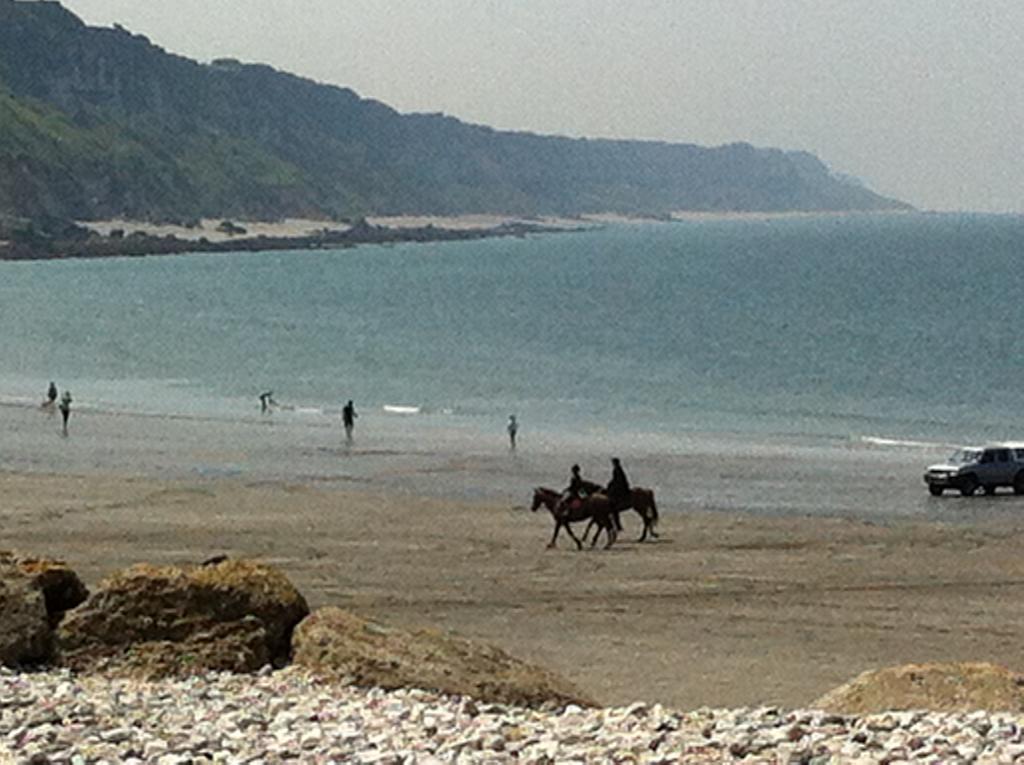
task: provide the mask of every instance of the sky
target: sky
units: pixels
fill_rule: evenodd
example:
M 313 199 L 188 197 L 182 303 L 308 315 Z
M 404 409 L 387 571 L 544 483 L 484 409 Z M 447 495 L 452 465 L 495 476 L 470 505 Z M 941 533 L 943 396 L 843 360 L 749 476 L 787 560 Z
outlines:
M 224 56 L 266 64 L 326 83 L 344 86 L 405 112 L 440 112 L 493 127 L 560 135 L 660 140 L 714 146 L 743 140 L 758 146 L 812 151 L 835 171 L 856 177 L 877 192 L 907 201 L 922 209 L 1024 213 L 1024 64 L 1024 2 L 1013 0 L 281 0 L 279 0 L 64 0 L 64 5 L 92 25 L 120 24 L 172 52 L 202 61 Z

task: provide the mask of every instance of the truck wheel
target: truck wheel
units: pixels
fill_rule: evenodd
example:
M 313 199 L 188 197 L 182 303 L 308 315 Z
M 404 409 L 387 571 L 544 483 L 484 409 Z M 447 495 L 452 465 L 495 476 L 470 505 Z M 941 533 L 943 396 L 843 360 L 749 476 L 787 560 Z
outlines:
M 943 491 L 943 487 L 936 485 L 929 485 L 928 490 L 929 488 L 929 493 L 933 496 L 937 497 L 942 495 Z
M 978 488 L 978 483 L 976 477 L 972 475 L 969 475 L 962 479 L 960 487 L 960 492 L 962 496 L 972 496 Z
M 1016 495 L 1020 495 L 1024 494 L 1024 471 L 1020 471 L 1014 478 L 1013 486 L 1013 490 Z

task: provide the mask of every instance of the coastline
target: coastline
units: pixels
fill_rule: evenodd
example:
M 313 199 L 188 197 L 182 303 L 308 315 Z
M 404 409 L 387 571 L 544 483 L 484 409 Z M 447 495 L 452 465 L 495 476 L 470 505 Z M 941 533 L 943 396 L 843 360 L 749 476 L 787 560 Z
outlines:
M 686 222 L 695 223 L 784 220 L 825 216 L 834 217 L 909 214 L 913 211 L 880 210 L 876 211 L 723 211 L 676 210 L 661 214 L 586 213 L 573 216 L 524 216 L 489 214 L 367 216 L 351 222 L 314 219 L 288 218 L 276 221 L 213 219 L 156 223 L 118 218 L 57 224 L 57 231 L 36 232 L 31 224 L 25 232 L 0 241 L 0 261 L 114 257 L 131 257 L 197 253 L 260 252 L 354 247 L 363 244 L 395 244 L 407 242 L 439 242 L 577 231 L 611 225 L 645 225 Z
M 799 708 L 865 669 L 912 662 L 985 661 L 1024 668 L 1024 651 L 1015 639 L 1024 625 L 1024 562 L 1019 555 L 1024 529 L 1015 497 L 923 499 L 929 513 L 900 511 L 898 495 L 877 500 L 893 511 L 882 517 L 758 510 L 751 498 L 774 489 L 742 471 L 718 471 L 681 503 L 663 501 L 658 542 L 638 544 L 639 518 L 627 513 L 622 540 L 610 550 L 575 551 L 563 535 L 557 550 L 546 550 L 552 520 L 527 506 L 533 474 L 507 460 L 458 451 L 434 461 L 317 445 L 309 451 L 340 465 L 335 476 L 268 469 L 291 445 L 276 426 L 260 422 L 221 431 L 218 423 L 80 412 L 72 416 L 70 438 L 60 439 L 45 414 L 22 407 L 0 407 L 0 423 L 9 435 L 0 465 L 4 547 L 64 558 L 89 584 L 132 563 L 190 564 L 218 554 L 254 558 L 281 568 L 315 607 L 334 604 L 401 627 L 433 626 L 496 644 L 512 654 L 560 673 L 604 704 L 661 703 L 682 709 L 770 704 Z M 476 498 L 462 483 L 478 473 L 522 491 Z M 859 483 L 865 463 L 835 464 L 833 473 Z M 812 473 L 817 463 L 796 452 L 787 471 Z M 647 477 L 646 461 L 626 462 L 636 483 Z M 715 458 L 690 457 L 688 468 L 714 470 Z M 376 460 L 374 470 L 360 476 L 353 464 Z M 829 507 L 829 494 L 811 492 L 811 499 Z M 540 463 L 559 462 L 567 455 L 542 454 Z M 183 468 L 207 465 L 205 473 Z M 916 483 L 914 497 L 927 495 Z
M 442 227 L 433 225 L 383 226 L 361 219 L 351 224 L 337 224 L 326 222 L 311 230 L 294 222 L 280 226 L 257 222 L 252 233 L 244 226 L 225 220 L 221 231 L 182 226 L 164 226 L 118 221 L 82 225 L 68 224 L 53 234 L 41 234 L 30 227 L 27 233 L 0 244 L 0 261 L 41 260 L 77 258 L 136 257 L 195 253 L 229 253 L 348 248 L 366 244 L 386 244 L 463 241 L 500 237 L 524 237 L 528 235 L 578 230 L 579 226 L 571 227 L 519 220 L 509 220 L 493 225 Z M 124 224 L 133 230 L 127 234 L 118 224 Z

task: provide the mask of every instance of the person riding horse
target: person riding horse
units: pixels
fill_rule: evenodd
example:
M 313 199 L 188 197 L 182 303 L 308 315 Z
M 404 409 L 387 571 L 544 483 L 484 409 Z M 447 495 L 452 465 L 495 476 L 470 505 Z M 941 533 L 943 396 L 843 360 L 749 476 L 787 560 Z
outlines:
M 571 475 L 570 484 L 563 493 L 563 501 L 568 505 L 576 505 L 587 497 L 595 493 L 603 491 L 603 487 L 598 484 L 583 479 L 580 472 L 580 465 L 574 464 L 571 469 Z
M 611 459 L 613 467 L 612 477 L 607 487 L 606 492 L 612 503 L 613 510 L 617 512 L 628 507 L 630 498 L 631 488 L 628 480 L 621 465 L 620 461 L 616 456 Z

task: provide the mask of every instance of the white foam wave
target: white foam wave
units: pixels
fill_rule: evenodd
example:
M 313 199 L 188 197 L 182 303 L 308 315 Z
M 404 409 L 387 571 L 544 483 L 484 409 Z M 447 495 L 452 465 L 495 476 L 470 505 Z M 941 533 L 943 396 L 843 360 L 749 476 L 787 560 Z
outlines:
M 7 395 L 0 395 L 0 405 L 16 407 L 21 407 L 40 406 L 43 402 L 43 398 L 34 398 L 25 396 Z
M 421 412 L 421 408 L 417 406 L 397 405 L 386 404 L 381 408 L 386 412 L 396 414 L 418 414 Z
M 919 441 L 876 436 L 862 436 L 860 440 L 864 443 L 879 446 L 892 446 L 910 448 L 927 448 L 929 449 L 948 448 L 952 445 L 946 443 Z

